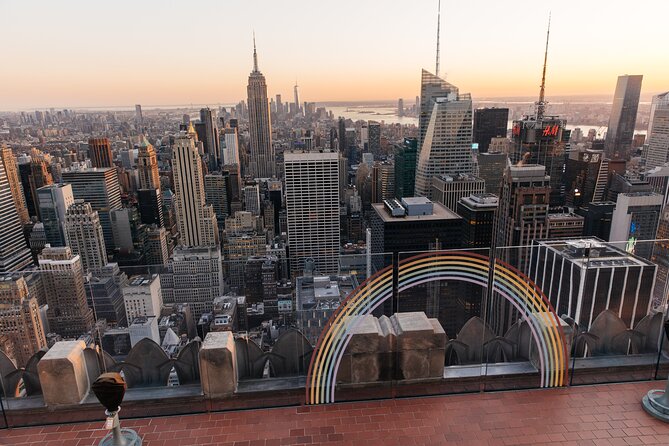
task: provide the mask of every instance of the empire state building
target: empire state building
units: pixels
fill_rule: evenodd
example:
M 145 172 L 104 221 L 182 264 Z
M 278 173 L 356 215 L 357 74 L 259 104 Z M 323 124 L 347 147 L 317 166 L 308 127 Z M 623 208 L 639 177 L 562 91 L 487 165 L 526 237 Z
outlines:
M 267 87 L 264 75 L 259 71 L 258 67 L 257 56 L 254 37 L 254 49 L 253 58 L 254 62 L 253 71 L 250 73 L 247 87 L 248 99 L 250 146 L 251 152 L 249 162 L 248 171 L 253 178 L 270 178 L 275 176 L 275 156 L 271 136 L 271 122 L 268 104 Z

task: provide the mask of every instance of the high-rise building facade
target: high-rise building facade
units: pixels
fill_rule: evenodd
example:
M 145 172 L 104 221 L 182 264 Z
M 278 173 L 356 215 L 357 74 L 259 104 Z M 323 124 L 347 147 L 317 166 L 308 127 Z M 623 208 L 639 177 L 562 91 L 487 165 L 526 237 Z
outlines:
M 139 189 L 160 189 L 160 181 L 158 165 L 156 152 L 153 146 L 144 138 L 142 138 L 142 142 L 138 145 L 137 170 L 139 182 Z
M 403 143 L 395 146 L 395 154 L 394 158 L 395 172 L 395 197 L 399 199 L 406 197 L 414 196 L 417 152 L 418 143 L 416 138 L 404 138 Z
M 47 245 L 43 250 L 39 258 L 39 264 L 46 301 L 48 305 L 47 316 L 50 330 L 66 338 L 76 338 L 92 329 L 94 322 L 93 311 L 88 307 L 84 283 L 84 273 L 79 255 L 73 255 L 70 247 L 51 247 Z
M 229 165 L 233 164 L 238 165 L 240 164 L 239 149 L 239 144 L 238 137 L 237 128 L 228 127 L 223 130 L 224 140 L 224 145 L 222 148 L 223 165 Z
M 378 157 L 381 153 L 381 124 L 376 121 L 368 121 L 368 151 Z
M 89 150 L 89 155 L 91 162 L 93 168 L 109 168 L 113 167 L 113 159 L 111 147 L 111 144 L 108 138 L 103 137 L 99 138 L 90 138 L 88 142 Z
M 652 102 L 650 119 L 648 133 L 648 146 L 645 157 L 645 163 L 647 168 L 652 168 L 664 165 L 669 159 L 669 92 L 654 96 Z
M 207 205 L 211 205 L 216 216 L 219 228 L 224 224 L 224 220 L 230 215 L 230 203 L 231 199 L 230 180 L 230 176 L 228 172 L 216 172 L 205 176 L 205 200 Z
M 12 272 L 20 270 L 32 264 L 31 254 L 24 237 L 21 223 L 10 188 L 5 168 L 5 163 L 1 161 L 0 166 L 0 273 Z
M 104 267 L 107 263 L 107 256 L 103 232 L 100 222 L 99 216 L 97 211 L 93 211 L 91 205 L 81 200 L 76 200 L 67 210 L 64 223 L 66 244 L 71 248 L 73 254 L 80 256 L 83 269 L 86 272 L 94 268 L 99 268 Z
M 481 108 L 474 110 L 473 129 L 473 142 L 478 145 L 478 149 L 479 153 L 487 153 L 492 138 L 498 137 L 502 137 L 506 138 L 509 112 L 509 108 L 494 108 Z
M 93 211 L 97 211 L 99 215 L 100 223 L 102 227 L 106 249 L 113 250 L 115 246 L 113 236 L 110 211 L 121 208 L 121 193 L 116 168 L 87 168 L 79 166 L 74 166 L 69 169 L 64 170 L 62 174 L 64 182 L 71 184 L 73 193 L 75 200 L 83 200 L 90 204 Z
M 196 124 L 196 130 L 198 130 L 198 139 L 203 142 L 205 157 L 209 171 L 216 171 L 221 163 L 221 154 L 220 147 L 219 132 L 215 122 L 215 117 L 210 108 L 202 108 L 200 111 L 200 122 Z
M 618 315 L 629 329 L 634 329 L 637 323 L 649 313 L 656 266 L 648 261 L 595 238 L 578 238 L 574 239 L 548 240 L 534 243 L 529 275 L 540 289 L 544 291 L 558 314 L 563 314 L 573 318 L 580 328 L 588 330 L 597 316 L 605 310 L 612 310 Z
M 24 194 L 19 175 L 16 159 L 11 149 L 3 145 L 0 145 L 0 162 L 3 164 L 9 187 L 16 210 L 20 220 L 22 223 L 26 223 L 30 221 L 30 217 L 28 211 Z
M 146 264 L 151 267 L 157 267 L 154 269 L 159 269 L 159 266 L 167 264 L 169 257 L 168 234 L 167 230 L 163 227 L 152 225 L 146 229 L 144 244 L 144 255 Z M 152 271 L 154 268 L 150 268 Z
M 162 290 L 159 276 L 156 273 L 151 275 L 140 275 L 131 277 L 126 285 L 122 289 L 124 305 L 126 313 L 126 318 L 129 324 L 137 317 L 141 316 L 151 318 L 160 316 L 163 303 Z
M 585 206 L 594 201 L 603 160 L 604 154 L 602 150 L 582 149 L 575 149 L 570 151 L 566 164 L 564 177 L 565 189 L 565 201 L 567 206 L 576 207 Z
M 495 231 L 496 245 L 499 249 L 498 257 L 524 272 L 529 254 L 529 247 L 534 240 L 548 237 L 548 224 L 550 179 L 546 174 L 545 166 L 539 165 L 524 165 L 522 166 L 508 166 L 505 172 L 499 202 L 499 206 Z
M 635 126 L 643 75 L 623 75 L 618 77 L 607 132 L 604 150 L 608 158 L 627 158 L 627 152 L 631 147 Z
M 173 166 L 176 216 L 180 235 L 180 244 L 187 246 L 215 246 L 218 242 L 218 229 L 215 215 L 212 207 L 205 204 L 204 179 L 200 157 L 197 150 L 194 133 L 191 129 L 188 133 L 182 131 L 176 138 L 173 148 Z
M 508 163 L 508 155 L 505 153 L 488 151 L 488 152 L 479 154 L 477 158 L 479 171 L 478 176 L 485 181 L 485 192 L 499 195 L 503 177 L 505 171 Z
M 461 198 L 470 196 L 472 194 L 479 194 L 485 192 L 485 181 L 473 175 L 465 174 L 460 174 L 456 175 L 443 175 L 437 176 L 432 179 L 432 193 L 433 201 L 442 204 L 455 213 L 457 211 L 458 203 Z
M 417 157 L 415 195 L 431 198 L 431 184 L 432 178 L 438 175 L 470 174 L 474 172 L 474 161 L 472 155 L 472 103 L 470 94 L 460 94 L 457 87 L 423 69 L 421 83 L 421 111 L 419 119 L 419 148 Z
M 499 201 L 497 195 L 486 193 L 474 193 L 459 200 L 457 204 L 456 213 L 463 218 L 462 239 L 462 247 L 474 249 L 487 248 L 491 246 L 494 224 Z M 485 255 L 488 253 L 482 252 L 478 253 Z
M 653 192 L 618 193 L 615 209 L 613 213 L 609 241 L 616 242 L 616 246 L 622 247 L 626 250 L 646 259 L 650 258 L 653 248 L 652 243 L 642 241 L 654 240 L 656 236 L 663 204 L 663 195 Z
M 256 216 L 260 215 L 260 201 L 259 188 L 258 184 L 248 184 L 243 188 L 244 206 L 245 210 L 251 213 Z
M 67 209 L 75 202 L 72 189 L 70 184 L 53 185 L 45 186 L 37 190 L 37 200 L 42 224 L 43 222 L 46 238 L 46 242 L 55 247 L 65 246 L 66 242 L 64 228 Z
M 14 347 L 16 367 L 25 367 L 29 359 L 38 351 L 47 347 L 46 336 L 40 316 L 39 305 L 36 297 L 31 295 L 25 280 L 21 275 L 0 276 L 0 335 L 4 335 L 9 337 Z
M 30 196 L 32 203 L 32 208 L 36 215 L 40 218 L 37 202 L 37 195 L 36 190 L 47 185 L 53 184 L 53 177 L 50 168 L 50 156 L 45 154 L 37 149 L 31 149 L 30 160 L 28 164 L 28 186 L 30 190 Z M 24 186 L 24 192 L 26 190 Z
M 313 258 L 320 274 L 332 274 L 337 273 L 340 241 L 339 190 L 339 169 L 338 154 L 334 152 L 327 153 L 311 152 L 307 153 L 287 152 L 284 156 L 286 202 L 288 231 L 288 244 L 290 252 L 291 270 L 293 274 L 297 274 L 304 269 L 305 258 Z
M 192 310 L 196 322 L 203 313 L 212 311 L 214 298 L 224 295 L 224 281 L 222 267 L 222 257 L 218 247 L 176 247 L 165 270 L 160 275 L 161 286 L 164 304 L 188 303 Z
M 258 70 L 257 55 L 254 40 L 254 65 L 253 70 L 249 76 L 247 89 L 249 114 L 250 158 L 247 172 L 254 178 L 270 178 L 276 176 L 275 166 L 276 166 L 272 137 L 271 120 L 269 110 L 266 81 L 264 75 Z
M 516 163 L 545 166 L 546 173 L 550 178 L 550 206 L 555 209 L 561 208 L 565 203 L 565 188 L 564 181 L 565 159 L 565 152 L 568 135 L 565 129 L 566 121 L 555 116 L 542 116 L 525 116 L 521 119 L 513 122 L 512 134 L 513 150 L 510 156 L 512 163 Z

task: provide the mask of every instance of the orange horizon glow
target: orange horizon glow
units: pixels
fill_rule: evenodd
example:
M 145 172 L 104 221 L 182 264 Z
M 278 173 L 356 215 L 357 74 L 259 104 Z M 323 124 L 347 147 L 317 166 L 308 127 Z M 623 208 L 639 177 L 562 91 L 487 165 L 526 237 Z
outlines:
M 101 5 L 62 0 L 40 4 L 37 16 L 24 1 L 0 5 L 0 32 L 5 42 L 6 62 L 0 72 L 0 110 L 51 107 L 124 106 L 138 103 L 155 105 L 235 103 L 246 98 L 246 85 L 252 62 L 251 30 L 256 31 L 260 69 L 267 78 L 269 96 L 282 95 L 284 101 L 293 101 L 292 88 L 297 78 L 301 101 L 382 101 L 403 99 L 410 104 L 419 93 L 421 67 L 433 72 L 436 31 L 436 1 L 357 2 L 342 0 L 334 7 L 303 1 L 265 2 L 258 0 L 231 5 L 205 0 L 195 0 L 186 13 L 179 5 L 147 1 L 137 5 L 127 0 Z M 576 95 L 612 97 L 618 74 L 644 74 L 642 97 L 669 90 L 669 60 L 666 56 L 663 18 L 669 13 L 669 2 L 653 2 L 644 9 L 632 9 L 623 1 L 564 1 L 559 10 L 554 9 L 547 71 L 547 98 Z M 535 2 L 515 0 L 512 7 L 494 1 L 465 3 L 445 1 L 442 5 L 442 75 L 474 98 L 534 97 L 538 94 L 548 9 L 537 8 Z

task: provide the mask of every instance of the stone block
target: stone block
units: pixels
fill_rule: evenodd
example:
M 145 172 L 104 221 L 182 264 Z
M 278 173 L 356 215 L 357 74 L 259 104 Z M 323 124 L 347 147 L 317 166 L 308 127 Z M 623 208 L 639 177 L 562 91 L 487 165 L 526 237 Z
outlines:
M 339 367 L 337 375 L 337 381 L 347 383 L 359 383 L 374 382 L 380 379 L 383 366 L 381 359 L 383 354 L 387 353 L 389 349 L 386 339 L 383 335 L 378 319 L 371 315 L 356 316 L 352 321 L 353 326 L 352 337 L 347 346 Z
M 232 395 L 237 389 L 237 374 L 236 351 L 234 338 L 232 332 L 210 332 L 206 336 L 199 353 L 201 385 L 205 396 L 214 398 L 228 396 Z
M 86 346 L 83 341 L 62 341 L 56 343 L 42 358 L 38 364 L 38 373 L 45 404 L 51 406 L 77 405 L 86 397 L 90 388 L 90 384 L 84 352 Z
M 397 361 L 399 366 L 400 378 L 410 380 L 436 378 L 443 378 L 443 373 L 446 342 L 447 338 L 444 330 L 436 319 L 428 319 L 424 312 L 412 312 L 410 313 L 396 313 L 390 319 L 396 338 Z

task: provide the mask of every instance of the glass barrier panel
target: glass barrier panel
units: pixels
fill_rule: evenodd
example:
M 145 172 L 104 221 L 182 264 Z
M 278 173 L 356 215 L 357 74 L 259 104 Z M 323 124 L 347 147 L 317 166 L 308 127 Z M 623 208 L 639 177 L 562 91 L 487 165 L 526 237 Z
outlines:
M 483 310 L 488 283 L 489 249 L 446 249 L 437 239 L 434 250 L 415 252 L 400 252 L 397 257 L 397 297 L 392 308 L 387 309 L 397 333 L 397 349 L 395 371 L 397 396 L 407 396 L 476 392 L 480 391 L 483 354 L 487 342 Z

